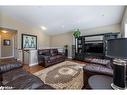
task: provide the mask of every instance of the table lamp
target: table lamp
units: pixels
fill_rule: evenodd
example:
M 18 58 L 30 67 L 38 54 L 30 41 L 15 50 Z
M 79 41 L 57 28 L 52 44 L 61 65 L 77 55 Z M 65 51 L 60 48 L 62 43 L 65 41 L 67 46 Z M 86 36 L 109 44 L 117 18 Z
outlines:
M 126 72 L 127 58 L 127 38 L 119 38 L 117 39 L 113 39 L 107 40 L 106 47 L 106 56 L 112 58 L 113 60 L 113 83 L 111 85 L 113 89 L 126 89 L 126 78 L 127 80 L 126 76 Z

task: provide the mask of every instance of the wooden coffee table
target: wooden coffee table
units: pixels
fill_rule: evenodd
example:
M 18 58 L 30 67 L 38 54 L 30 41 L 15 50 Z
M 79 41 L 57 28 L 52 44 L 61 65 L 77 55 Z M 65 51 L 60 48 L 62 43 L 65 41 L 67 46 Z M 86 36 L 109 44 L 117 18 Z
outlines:
M 103 75 L 94 75 L 92 76 L 88 79 L 88 83 L 91 89 L 112 89 L 111 84 L 113 80 L 113 78 L 109 76 Z

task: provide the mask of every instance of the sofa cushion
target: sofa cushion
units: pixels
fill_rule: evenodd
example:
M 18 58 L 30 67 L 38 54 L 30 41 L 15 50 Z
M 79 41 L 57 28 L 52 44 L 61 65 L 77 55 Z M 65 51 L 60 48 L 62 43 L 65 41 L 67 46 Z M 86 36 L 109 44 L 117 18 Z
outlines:
M 58 50 L 56 49 L 52 49 L 50 50 L 51 56 L 55 56 L 58 55 Z
M 113 68 L 111 66 L 112 63 L 111 60 L 107 59 L 94 58 L 85 58 L 85 61 L 96 64 L 106 66 L 109 68 Z
M 60 55 L 58 55 L 50 57 L 51 62 L 52 60 L 56 61 L 62 59 L 64 59 L 64 57 Z
M 54 56 L 50 57 L 51 62 L 52 60 L 56 60 L 57 58 L 57 56 Z
M 24 75 L 26 76 L 22 76 L 18 78 L 16 78 L 16 79 L 9 82 L 10 83 L 5 84 L 5 86 L 13 87 L 13 89 L 34 89 L 38 88 L 43 85 L 45 84 L 37 77 L 32 75 Z
M 56 58 L 63 58 L 63 56 L 59 55 L 57 55 Z
M 21 68 L 17 68 L 19 69 L 15 69 L 11 70 L 8 72 L 2 74 L 3 82 L 2 80 L 3 85 L 4 85 L 10 82 L 11 81 L 12 81 L 20 77 L 28 75 L 28 74 L 30 74 Z
M 38 54 L 41 55 L 50 55 L 50 49 L 45 49 L 41 50 L 38 50 Z
M 18 63 L 6 63 L 0 64 L 0 74 L 11 70 L 14 69 L 22 67 L 22 64 L 17 62 Z
M 84 68 L 84 72 L 85 71 L 98 73 L 102 74 L 111 75 L 112 77 L 113 73 L 113 70 L 109 68 L 106 68 L 105 66 L 93 64 L 86 64 L 86 66 L 84 66 L 83 70 Z
M 16 68 L 18 69 L 9 70 L 11 71 L 2 74 L 3 76 L 3 81 L 2 82 L 3 86 L 7 87 L 11 87 L 13 89 L 52 89 L 54 88 L 50 86 L 43 83 L 44 82 L 37 77 L 28 72 L 27 72 L 21 68 Z

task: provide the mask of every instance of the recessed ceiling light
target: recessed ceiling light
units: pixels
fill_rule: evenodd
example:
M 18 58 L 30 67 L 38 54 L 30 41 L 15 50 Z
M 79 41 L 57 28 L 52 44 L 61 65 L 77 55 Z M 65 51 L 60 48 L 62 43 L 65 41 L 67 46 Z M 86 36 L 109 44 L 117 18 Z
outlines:
M 104 14 L 101 15 L 104 16 Z
M 47 30 L 48 29 L 44 26 L 41 26 L 42 31 L 43 30 Z
M 62 29 L 63 28 L 66 26 L 62 25 Z
M 81 23 L 81 21 L 76 21 L 79 23 Z
M 2 30 L 3 33 L 7 33 L 9 31 Z

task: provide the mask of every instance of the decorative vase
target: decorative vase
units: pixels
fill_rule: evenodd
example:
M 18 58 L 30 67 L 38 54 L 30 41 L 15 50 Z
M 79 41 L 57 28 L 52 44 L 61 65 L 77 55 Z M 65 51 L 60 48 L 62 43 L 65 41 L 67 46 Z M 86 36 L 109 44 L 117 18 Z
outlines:
M 65 57 L 68 58 L 68 45 L 66 45 L 64 46 L 65 50 Z

